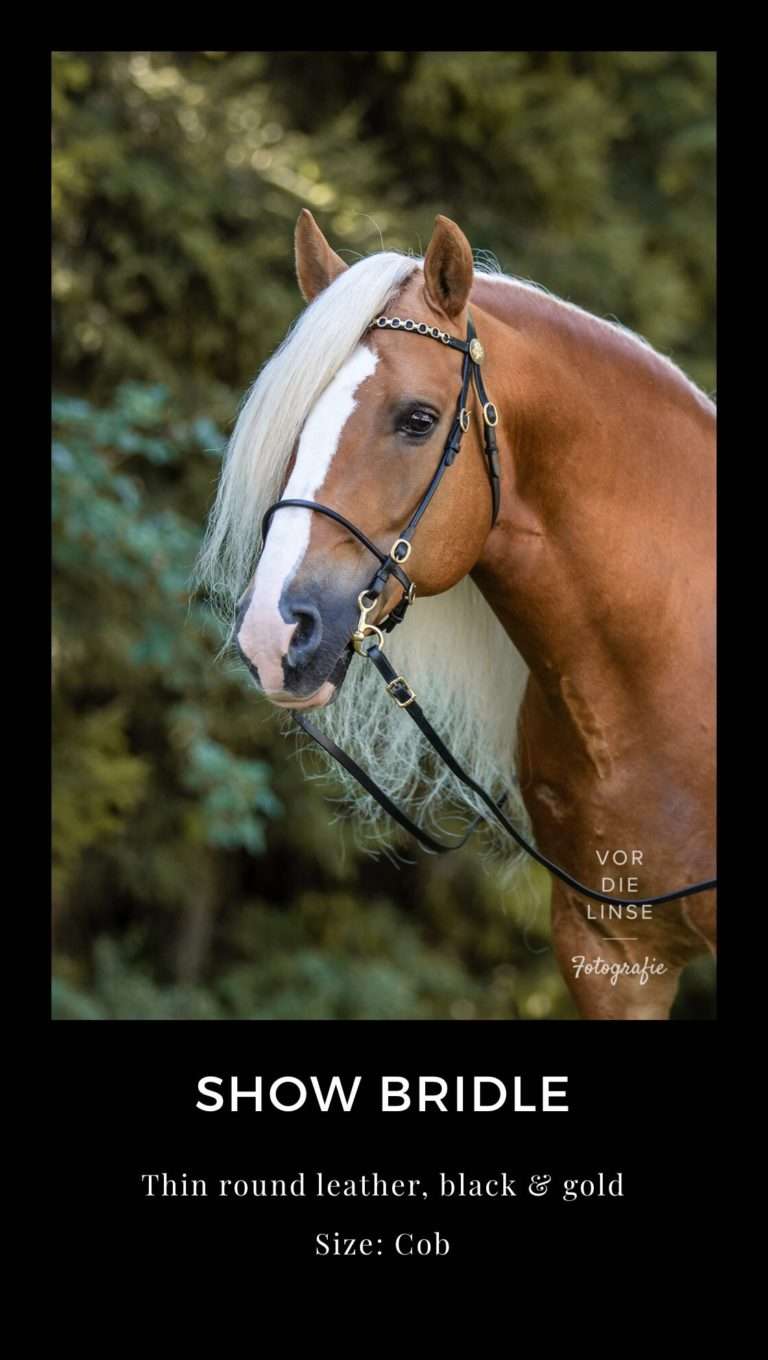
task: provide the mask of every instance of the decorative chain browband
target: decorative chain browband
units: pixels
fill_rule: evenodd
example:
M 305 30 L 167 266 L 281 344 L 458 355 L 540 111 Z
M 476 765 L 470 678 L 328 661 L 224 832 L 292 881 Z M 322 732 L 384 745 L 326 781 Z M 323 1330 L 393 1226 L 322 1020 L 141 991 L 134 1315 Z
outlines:
M 431 327 L 422 322 L 418 323 L 410 319 L 402 319 L 398 317 L 390 317 L 380 316 L 370 323 L 368 330 L 373 328 L 414 331 L 422 335 L 427 335 L 446 344 L 450 344 L 454 337 L 436 327 Z
M 462 340 L 434 326 L 430 326 L 423 322 L 417 322 L 409 318 L 379 316 L 370 323 L 367 329 L 382 329 L 401 330 L 427 336 L 469 355 L 472 363 L 479 366 L 485 358 L 484 346 L 472 333 L 470 340 Z M 491 406 L 494 412 L 494 420 L 485 419 L 487 424 L 494 425 L 498 422 L 493 404 L 485 401 L 484 406 Z

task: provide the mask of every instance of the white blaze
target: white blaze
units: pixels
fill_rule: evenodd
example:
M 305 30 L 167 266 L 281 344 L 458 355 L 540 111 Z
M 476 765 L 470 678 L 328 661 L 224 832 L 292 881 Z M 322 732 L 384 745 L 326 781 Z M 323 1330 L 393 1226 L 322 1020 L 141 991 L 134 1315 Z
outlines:
M 286 623 L 279 611 L 279 602 L 285 584 L 298 570 L 309 544 L 312 510 L 291 507 L 277 512 L 271 521 L 265 547 L 256 572 L 252 599 L 237 636 L 241 648 L 257 668 L 264 691 L 277 694 L 283 692 L 284 680 L 282 663 L 296 625 Z M 374 373 L 378 360 L 377 354 L 361 344 L 342 367 L 315 404 L 301 432 L 294 468 L 281 498 L 311 500 L 325 481 L 344 428 L 356 405 L 355 395 L 359 385 Z

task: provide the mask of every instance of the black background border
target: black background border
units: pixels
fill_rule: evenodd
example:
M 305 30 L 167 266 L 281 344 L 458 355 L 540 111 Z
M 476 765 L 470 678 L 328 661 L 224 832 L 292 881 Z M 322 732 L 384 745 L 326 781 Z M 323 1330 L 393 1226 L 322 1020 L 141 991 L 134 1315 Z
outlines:
M 718 1140 L 723 1116 L 738 1099 L 735 1075 L 723 1069 L 723 1045 L 733 1017 L 727 968 L 718 980 L 718 1021 L 681 1023 L 456 1021 L 388 1022 L 51 1022 L 47 994 L 40 1000 L 44 1039 L 50 1055 L 49 1082 L 33 1082 L 50 1150 L 44 1199 L 69 1238 L 88 1241 L 87 1257 L 62 1250 L 56 1267 L 62 1281 L 87 1269 L 89 1287 L 110 1282 L 127 1298 L 125 1267 L 140 1263 L 141 1275 L 183 1263 L 259 1270 L 262 1281 L 310 1270 L 322 1279 L 348 1270 L 352 1258 L 375 1280 L 385 1260 L 402 1278 L 453 1262 L 483 1267 L 529 1256 L 544 1268 L 554 1254 L 570 1270 L 585 1271 L 587 1243 L 597 1240 L 603 1274 L 618 1251 L 622 1265 L 652 1271 L 673 1288 L 678 1245 L 684 1238 L 686 1254 L 709 1262 L 716 1246 L 714 1217 L 723 1163 Z M 301 1169 L 346 1177 L 376 1170 L 383 1176 L 422 1176 L 431 1187 L 439 1170 L 475 1176 L 549 1174 L 554 1178 L 623 1174 L 625 1196 L 564 1203 L 552 1188 L 545 1198 L 458 1200 L 290 1200 L 146 1199 L 139 1177 L 149 1170 L 210 1178 L 294 1175 Z M 543 1074 L 569 1075 L 569 1114 L 469 1113 L 379 1114 L 378 1079 L 383 1072 L 406 1076 L 493 1074 L 509 1084 L 516 1073 L 533 1082 Z M 359 1097 L 351 1114 L 251 1112 L 209 1115 L 195 1109 L 198 1079 L 208 1073 L 251 1077 L 363 1075 Z M 315 1257 L 315 1232 L 391 1237 L 410 1231 L 443 1234 L 452 1243 L 448 1259 L 396 1257 L 387 1244 L 384 1258 Z M 719 492 L 721 598 L 726 544 L 738 523 L 735 483 L 720 473 Z M 727 353 L 719 346 L 720 443 L 728 442 Z M 727 859 L 727 809 L 720 810 L 720 878 Z M 720 150 L 730 134 L 721 102 L 718 121 Z M 728 782 L 726 742 L 719 754 L 720 787 Z M 719 901 L 735 906 L 734 886 L 723 884 Z M 33 756 L 34 731 L 25 738 L 24 764 Z M 720 263 L 718 294 L 721 307 L 728 296 Z M 27 859 L 24 871 L 30 900 L 34 863 Z M 729 63 L 718 53 L 721 92 Z M 721 948 L 729 944 L 721 912 Z M 35 973 L 46 991 L 45 966 Z M 721 200 L 724 159 L 718 156 Z M 721 674 L 719 708 L 726 711 Z M 718 236 L 726 228 L 718 209 Z

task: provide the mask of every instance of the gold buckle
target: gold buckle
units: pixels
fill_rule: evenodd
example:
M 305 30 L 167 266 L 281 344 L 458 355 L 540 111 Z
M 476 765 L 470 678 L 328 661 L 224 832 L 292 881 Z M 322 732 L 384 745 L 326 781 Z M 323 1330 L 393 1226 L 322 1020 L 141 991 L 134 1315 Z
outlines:
M 470 423 L 470 411 L 466 408 L 462 408 L 459 417 L 459 421 L 462 432 L 465 433 L 468 431 Z
M 390 549 L 390 557 L 397 563 L 401 565 L 407 561 L 411 554 L 412 548 L 412 544 L 405 539 L 399 538 L 395 542 Z M 396 551 L 401 545 L 404 546 L 406 550 L 403 556 L 398 556 Z
M 495 427 L 498 423 L 498 413 L 494 403 L 488 400 L 483 406 L 483 416 L 486 424 L 491 427 Z M 489 411 L 493 411 L 493 418 L 490 418 Z
M 408 683 L 402 675 L 399 675 L 386 685 L 386 689 L 397 705 L 402 708 L 408 707 L 416 698 L 415 694 Z M 394 691 L 395 687 L 402 684 L 408 691 L 408 696 L 405 700 L 398 699 Z

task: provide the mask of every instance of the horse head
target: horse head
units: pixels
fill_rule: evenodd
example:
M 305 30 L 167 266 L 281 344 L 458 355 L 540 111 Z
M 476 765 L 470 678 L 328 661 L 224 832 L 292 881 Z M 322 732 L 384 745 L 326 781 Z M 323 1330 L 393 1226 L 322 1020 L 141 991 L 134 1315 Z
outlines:
M 285 344 L 262 373 L 263 421 L 282 421 L 292 442 L 282 450 L 283 467 L 277 490 L 282 501 L 300 500 L 331 508 L 340 518 L 314 513 L 306 506 L 288 506 L 270 520 L 256 568 L 238 603 L 235 630 L 237 649 L 267 697 L 276 705 L 296 709 L 326 706 L 338 693 L 352 654 L 349 647 L 364 595 L 370 625 L 382 624 L 400 603 L 406 589 L 402 572 L 389 575 L 374 595 L 366 598 L 377 563 L 364 537 L 386 558 L 421 502 L 440 463 L 456 417 L 465 359 L 450 343 L 424 343 L 424 334 L 464 341 L 468 324 L 468 301 L 473 282 L 473 259 L 468 240 L 454 223 L 439 215 L 423 262 L 387 254 L 347 266 L 331 248 L 307 210 L 298 218 L 295 241 L 298 282 L 308 307 Z M 414 533 L 414 542 L 393 553 L 395 562 L 408 561 L 408 578 L 419 597 L 445 592 L 473 570 L 492 527 L 491 496 L 480 422 L 464 417 L 461 453 Z M 296 403 L 305 367 L 312 395 L 299 426 L 278 403 Z M 408 318 L 408 327 L 369 326 L 376 317 L 393 318 Z M 247 436 L 257 445 L 265 430 L 251 421 Z

